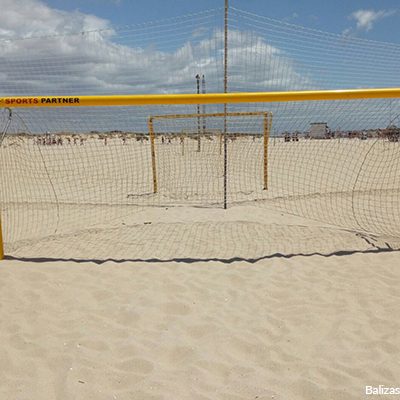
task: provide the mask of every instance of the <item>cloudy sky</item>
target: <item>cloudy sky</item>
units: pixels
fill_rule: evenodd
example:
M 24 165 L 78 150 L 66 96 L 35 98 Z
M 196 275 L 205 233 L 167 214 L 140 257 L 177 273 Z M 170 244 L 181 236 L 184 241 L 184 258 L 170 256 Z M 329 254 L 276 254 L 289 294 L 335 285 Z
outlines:
M 3 94 L 17 94 L 21 95 L 62 93 L 66 94 L 101 93 L 161 93 L 192 92 L 196 83 L 194 78 L 198 73 L 206 76 L 208 91 L 222 91 L 223 24 L 223 1 L 150 0 L 146 1 L 110 0 L 0 0 L 0 89 Z M 303 1 L 280 1 L 232 0 L 230 16 L 229 57 L 230 89 L 234 91 L 247 90 L 296 90 L 301 89 L 375 86 L 392 86 L 397 74 L 399 46 L 388 48 L 375 43 L 367 44 L 363 39 L 395 42 L 400 40 L 396 32 L 400 30 L 400 11 L 396 2 L 387 0 L 335 2 L 334 6 L 313 0 Z M 375 62 L 376 58 L 382 60 L 378 77 Z M 337 34 L 331 36 L 323 31 Z
M 254 13 L 259 14 L 313 28 L 334 33 L 350 32 L 363 38 L 400 43 L 399 11 L 400 7 L 398 0 L 343 0 L 331 1 L 309 0 L 229 0 L 232 6 Z M 96 16 L 114 25 L 127 25 L 192 13 L 223 6 L 224 0 L 145 0 L 48 0 L 44 2 L 50 9 L 75 13 L 77 10 L 83 14 Z M 0 3 L 20 3 L 22 7 L 31 2 L 14 0 L 1 0 Z M 96 22 L 85 21 L 89 25 Z M 47 11 L 43 16 L 50 15 Z
M 223 91 L 223 0 L 203 0 L 199 1 L 177 0 L 0 0 L 0 95 L 56 95 L 127 93 L 177 93 L 196 91 L 196 74 L 205 75 L 207 92 Z M 400 60 L 400 4 L 394 0 L 374 0 L 323 2 L 315 0 L 296 1 L 282 0 L 231 0 L 229 42 L 229 91 L 268 91 L 397 86 Z

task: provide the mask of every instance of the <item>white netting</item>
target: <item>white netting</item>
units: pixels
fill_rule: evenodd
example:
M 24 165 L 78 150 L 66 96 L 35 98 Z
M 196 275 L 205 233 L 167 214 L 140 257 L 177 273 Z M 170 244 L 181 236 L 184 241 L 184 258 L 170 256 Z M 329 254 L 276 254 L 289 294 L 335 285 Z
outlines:
M 223 58 L 224 52 L 223 9 L 215 9 L 199 13 L 156 22 L 112 29 L 53 36 L 0 40 L 0 86 L 2 95 L 60 95 L 132 93 L 175 93 L 196 92 L 196 75 L 205 76 L 207 92 L 223 92 Z M 375 42 L 318 31 L 256 15 L 231 7 L 229 12 L 228 51 L 228 91 L 275 91 L 317 89 L 392 87 L 398 84 L 397 73 L 400 55 L 400 46 L 396 44 Z
M 228 112 L 269 112 L 274 116 L 268 146 L 268 190 L 264 190 L 265 151 L 263 118 L 259 116 L 228 116 L 224 126 L 224 118 L 201 115 L 224 112 L 224 105 L 206 105 L 31 109 L 2 110 L 0 117 L 0 134 L 6 134 L 0 150 L 0 202 L 7 253 L 22 255 L 60 255 L 54 243 L 46 247 L 49 242 L 68 243 L 68 256 L 94 257 L 90 245 L 102 246 L 95 255 L 106 257 L 133 246 L 145 249 L 149 255 L 155 220 L 162 224 L 164 216 L 155 212 L 172 207 L 224 207 L 258 205 L 354 230 L 383 235 L 400 236 L 398 196 L 400 187 L 398 129 L 400 103 L 398 99 L 262 103 L 228 105 Z M 218 9 L 178 18 L 130 27 L 60 36 L 0 41 L 0 96 L 13 96 L 197 92 L 197 74 L 205 79 L 204 91 L 223 92 L 223 9 Z M 287 24 L 231 8 L 229 20 L 228 91 L 258 91 L 384 87 L 396 86 L 400 46 L 333 35 Z M 154 180 L 148 124 L 150 116 L 199 113 L 199 117 L 155 119 L 154 125 L 158 191 L 154 194 Z M 220 251 L 224 250 L 224 240 L 235 241 L 240 234 L 231 221 L 219 225 Z M 180 241 L 188 233 L 166 224 L 159 227 L 158 239 Z M 194 225 L 190 232 L 201 241 L 211 233 L 204 225 Z M 284 233 L 278 232 L 275 239 L 270 236 L 268 251 L 281 243 Z M 262 238 L 265 232 L 257 225 L 254 232 Z M 253 257 L 263 255 L 260 243 Z M 322 134 L 324 140 L 308 137 Z M 248 229 L 239 224 L 241 233 Z

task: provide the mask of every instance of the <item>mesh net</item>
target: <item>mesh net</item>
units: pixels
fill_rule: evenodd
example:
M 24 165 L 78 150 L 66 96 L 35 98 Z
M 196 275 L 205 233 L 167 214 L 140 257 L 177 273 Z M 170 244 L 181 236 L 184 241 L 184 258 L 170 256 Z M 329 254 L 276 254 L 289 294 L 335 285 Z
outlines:
M 131 26 L 50 36 L 13 39 L 0 39 L 0 82 L 2 95 L 68 95 L 136 93 L 192 93 L 196 91 L 196 75 L 205 76 L 206 92 L 223 92 L 224 54 L 223 9 L 213 9 L 196 14 Z M 271 91 L 387 87 L 396 87 L 398 83 L 398 67 L 400 56 L 400 44 L 368 41 L 351 36 L 339 35 L 314 30 L 253 14 L 231 6 L 228 19 L 228 91 Z
M 321 253 L 339 250 L 395 246 L 399 235 L 399 159 L 398 124 L 400 113 L 399 99 L 329 101 L 228 104 L 228 113 L 256 112 L 261 114 L 218 117 L 209 114 L 224 113 L 224 105 L 183 105 L 124 107 L 36 108 L 3 109 L 0 114 L 0 133 L 5 135 L 0 148 L 0 201 L 6 252 L 18 256 L 46 256 L 82 258 L 137 258 L 188 258 L 243 257 L 255 259 L 269 254 L 309 252 L 311 241 Z M 59 36 L 0 41 L 0 91 L 3 96 L 73 95 L 129 93 L 187 93 L 223 91 L 223 8 L 192 15 L 134 26 Z M 260 91 L 386 87 L 396 87 L 400 45 L 373 42 L 311 30 L 231 8 L 229 14 L 228 51 L 228 91 Z M 294 218 L 284 227 L 275 223 L 282 212 L 322 222 L 312 228 L 302 220 Z M 155 194 L 149 118 L 162 115 L 170 118 L 153 118 L 155 161 L 158 189 Z M 266 154 L 263 112 L 273 116 Z M 330 224 L 343 228 L 335 237 Z M 265 191 L 265 163 L 267 167 L 268 187 Z M 221 209 L 226 201 L 229 210 Z
M 115 238 L 121 234 L 119 229 L 138 227 L 148 222 L 162 222 L 168 215 L 150 215 L 170 208 L 201 207 L 222 209 L 225 201 L 229 208 L 256 207 L 289 213 L 360 232 L 394 236 L 400 236 L 399 203 L 400 178 L 397 172 L 400 154 L 398 128 L 382 128 L 385 118 L 399 105 L 396 99 L 378 100 L 309 102 L 285 104 L 292 111 L 279 114 L 280 104 L 252 105 L 264 112 L 231 112 L 227 114 L 196 114 L 196 106 L 163 106 L 142 108 L 116 107 L 102 107 L 85 110 L 91 121 L 112 118 L 116 121 L 114 132 L 87 128 L 87 120 L 80 130 L 72 130 L 70 126 L 76 126 L 76 119 L 72 118 L 76 109 L 41 109 L 45 120 L 59 123 L 59 129 L 31 134 L 28 125 L 15 109 L 11 118 L 7 109 L 3 114 L 3 125 L 8 127 L 1 149 L 1 188 L 3 227 L 7 250 L 14 253 L 30 240 L 39 241 L 43 247 L 52 238 L 68 237 L 67 241 L 84 233 L 111 235 L 116 228 Z M 152 120 L 152 133 L 133 124 L 139 119 Z M 351 120 L 359 125 L 358 129 L 343 130 L 340 126 Z M 86 250 L 80 243 L 74 253 L 84 258 Z M 268 128 L 267 142 L 265 118 L 273 114 L 273 123 Z M 132 129 L 125 130 L 126 119 L 132 121 Z M 223 105 L 207 106 L 214 111 L 222 109 Z M 334 122 L 331 128 L 316 120 Z M 154 165 L 152 157 L 152 136 L 154 140 Z M 35 109 L 23 111 L 35 115 Z
M 267 169 L 268 159 L 267 150 L 272 119 L 272 114 L 264 112 L 221 113 L 203 114 L 167 114 L 151 117 L 151 128 L 156 145 L 156 165 L 154 177 L 158 187 L 156 192 L 165 197 L 165 204 L 179 204 L 179 202 L 201 206 L 224 206 L 228 198 L 231 204 L 256 199 L 267 185 Z

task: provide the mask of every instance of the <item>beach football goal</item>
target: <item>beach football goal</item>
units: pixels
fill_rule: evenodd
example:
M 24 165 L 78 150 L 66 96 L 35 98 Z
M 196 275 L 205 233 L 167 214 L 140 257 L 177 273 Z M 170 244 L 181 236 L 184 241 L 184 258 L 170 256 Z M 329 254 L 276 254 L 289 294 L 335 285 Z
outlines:
M 149 225 L 148 216 L 156 210 L 176 209 L 182 211 L 186 207 L 224 209 L 242 205 L 258 206 L 304 217 L 353 230 L 383 235 L 400 236 L 400 197 L 400 136 L 394 119 L 400 112 L 400 88 L 330 91 L 269 92 L 160 95 L 11 97 L 0 98 L 0 193 L 1 219 L 0 254 L 24 254 L 24 247 L 39 242 L 45 254 L 45 244 L 55 239 L 71 243 L 72 238 L 88 235 L 100 243 L 107 243 L 113 231 L 129 226 L 131 230 L 139 223 Z M 75 249 L 80 257 L 86 257 L 85 245 L 76 244 Z M 119 244 L 125 240 L 119 233 Z
M 153 191 L 157 194 L 158 188 L 156 145 L 157 138 L 163 144 L 171 144 L 173 139 L 179 139 L 182 156 L 185 156 L 185 138 L 187 147 L 186 154 L 190 148 L 189 139 L 195 140 L 196 151 L 200 153 L 202 148 L 201 141 L 203 141 L 203 151 L 206 155 L 205 160 L 209 162 L 212 155 L 216 154 L 223 157 L 217 157 L 218 163 L 223 166 L 224 194 L 224 209 L 226 205 L 228 157 L 227 150 L 227 143 L 244 139 L 262 139 L 262 180 L 258 183 L 265 191 L 268 187 L 268 148 L 269 138 L 272 122 L 272 112 L 255 112 L 235 112 L 176 114 L 167 114 L 150 116 L 148 121 L 149 135 L 151 147 L 153 182 Z M 165 172 L 167 168 L 165 164 L 159 167 Z M 168 160 L 164 157 L 157 160 Z M 193 177 L 194 182 L 197 177 Z M 214 144 L 217 140 L 218 145 Z M 195 129 L 197 124 L 197 133 Z M 219 131 L 216 127 L 220 127 Z

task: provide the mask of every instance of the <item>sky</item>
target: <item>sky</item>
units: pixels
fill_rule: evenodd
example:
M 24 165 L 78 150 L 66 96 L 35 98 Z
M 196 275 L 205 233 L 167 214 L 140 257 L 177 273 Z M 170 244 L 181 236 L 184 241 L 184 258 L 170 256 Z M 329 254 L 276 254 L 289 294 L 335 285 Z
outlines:
M 223 12 L 224 0 L 38 0 L 0 0 L 0 92 L 14 94 L 34 94 L 40 88 L 47 93 L 62 91 L 93 93 L 185 92 L 193 90 L 193 76 L 206 73 L 209 90 L 222 91 L 221 83 L 223 48 Z M 365 41 L 380 41 L 400 45 L 400 5 L 397 0 L 376 0 L 323 2 L 319 0 L 230 0 L 229 26 L 230 32 L 229 68 L 231 91 L 323 89 L 353 87 L 382 87 L 397 84 L 400 48 Z M 67 35 L 56 39 L 32 40 L 43 35 Z M 101 31 L 96 35 L 79 35 L 89 31 Z
M 339 34 L 346 33 L 367 39 L 400 43 L 400 4 L 398 0 L 338 0 L 334 1 L 304 0 L 230 0 L 230 5 L 253 13 L 266 16 L 312 28 Z M 115 0 L 48 0 L 44 2 L 51 8 L 72 12 L 77 10 L 83 13 L 94 15 L 103 19 L 110 21 L 111 25 L 120 25 L 133 24 L 181 15 L 224 6 L 224 0 Z
M 0 95 L 61 95 L 135 93 L 174 93 L 195 92 L 195 74 L 206 75 L 208 92 L 219 92 L 223 90 L 223 0 L 4 0 L 0 0 Z M 331 1 L 309 0 L 304 1 L 284 0 L 230 0 L 229 79 L 230 91 L 264 91 L 325 89 L 398 86 L 398 67 L 400 63 L 400 5 L 398 0 Z
M 0 37 L 18 35 L 23 30 L 21 24 L 26 25 L 38 32 L 42 29 L 45 33 L 50 30 L 47 24 L 52 24 L 47 19 L 63 11 L 65 16 L 82 16 L 86 15 L 87 21 L 81 28 L 97 27 L 96 20 L 99 25 L 119 26 L 135 24 L 188 14 L 210 9 L 223 7 L 224 0 L 90 0 L 0 0 L 0 4 L 2 11 L 0 15 Z M 257 14 L 332 33 L 352 35 L 366 39 L 400 43 L 400 3 L 396 0 L 343 0 L 331 1 L 309 0 L 229 0 L 230 6 Z M 53 25 L 52 29 L 59 32 L 62 27 Z M 76 22 L 69 27 L 78 26 Z

